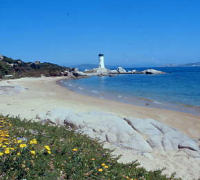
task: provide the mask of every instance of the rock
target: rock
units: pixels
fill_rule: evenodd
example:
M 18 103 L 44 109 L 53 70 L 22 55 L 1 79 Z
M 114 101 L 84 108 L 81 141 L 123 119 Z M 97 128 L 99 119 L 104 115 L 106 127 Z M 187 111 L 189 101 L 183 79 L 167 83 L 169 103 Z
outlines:
M 75 127 L 77 132 L 80 132 L 87 135 L 92 138 L 96 138 L 103 142 L 108 142 L 114 146 L 123 148 L 130 149 L 134 152 L 139 153 L 147 153 L 155 151 L 153 150 L 158 150 L 163 153 L 171 151 L 175 151 L 184 150 L 196 152 L 195 156 L 200 155 L 200 150 L 197 142 L 187 136 L 179 131 L 153 119 L 124 118 L 122 118 L 112 114 L 101 112 L 81 112 L 77 113 L 72 110 L 59 109 L 55 109 L 44 115 L 40 115 L 40 119 L 47 119 L 60 125 L 68 124 L 71 127 Z
M 136 70 L 133 70 L 131 71 L 133 74 L 137 72 Z
M 76 77 L 81 76 L 88 76 L 87 73 L 81 72 L 82 71 L 77 71 L 72 74 Z
M 141 72 L 144 74 L 164 74 L 164 72 L 153 69 L 148 69 Z
M 0 60 L 3 60 L 4 58 L 1 54 L 0 56 Z
M 135 130 L 144 135 L 147 139 L 152 148 L 159 149 L 161 149 L 165 151 L 172 150 L 179 150 L 181 146 L 182 147 L 188 149 L 198 151 L 199 149 L 198 145 L 195 141 L 179 131 L 173 128 L 171 128 L 162 123 L 159 122 L 152 119 L 142 119 L 144 120 L 133 118 L 129 118 L 131 119 L 126 119 L 131 126 L 133 126 Z
M 5 78 L 9 78 L 13 77 L 13 75 L 4 75 Z
M 126 73 L 126 70 L 124 68 L 120 67 L 118 67 L 117 70 L 119 73 Z
M 117 74 L 119 72 L 116 70 L 110 70 L 110 73 Z

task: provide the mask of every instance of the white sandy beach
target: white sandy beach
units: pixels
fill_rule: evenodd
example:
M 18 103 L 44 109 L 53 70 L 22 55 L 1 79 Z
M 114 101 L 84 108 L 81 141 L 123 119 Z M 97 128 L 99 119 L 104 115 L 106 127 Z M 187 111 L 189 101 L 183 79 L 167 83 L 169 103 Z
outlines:
M 143 119 L 152 119 L 165 124 L 182 132 L 199 143 L 200 135 L 200 117 L 185 113 L 153 108 L 136 106 L 113 101 L 100 99 L 82 95 L 75 93 L 59 85 L 57 81 L 63 79 L 61 77 L 51 78 L 44 77 L 42 78 L 25 78 L 14 80 L 10 80 L 0 81 L 0 112 L 4 115 L 12 115 L 24 118 L 37 120 L 37 117 L 56 109 L 70 109 L 77 113 L 100 112 L 108 113 L 121 118 L 128 117 Z M 105 147 L 117 149 L 113 153 L 117 155 L 121 154 L 123 155 L 120 161 L 125 162 L 135 161 L 137 159 L 146 169 L 151 170 L 160 169 L 166 167 L 165 173 L 169 174 L 175 172 L 177 173 L 177 177 L 181 177 L 184 179 L 196 179 L 200 178 L 200 156 L 194 158 L 184 151 L 170 151 L 164 154 L 159 151 L 160 150 L 151 152 L 151 156 L 143 156 L 132 153 L 132 150 L 113 145 L 112 143 L 106 142 Z

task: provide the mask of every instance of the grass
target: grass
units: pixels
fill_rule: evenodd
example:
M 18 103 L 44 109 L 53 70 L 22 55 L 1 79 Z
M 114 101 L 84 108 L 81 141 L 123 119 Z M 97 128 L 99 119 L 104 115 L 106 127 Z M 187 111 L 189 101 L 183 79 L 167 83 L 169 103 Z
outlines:
M 88 180 L 93 179 L 101 180 L 102 179 L 111 179 L 121 180 L 125 179 L 142 180 L 163 180 L 174 179 L 173 176 L 168 179 L 165 175 L 161 175 L 161 171 L 147 171 L 143 168 L 137 166 L 140 165 L 136 162 L 129 164 L 118 163 L 117 158 L 111 157 L 111 151 L 107 149 L 103 149 L 102 144 L 83 135 L 77 133 L 64 127 L 53 126 L 48 124 L 44 124 L 23 120 L 23 121 L 18 118 L 13 118 L 2 116 L 0 116 L 0 179 L 5 179 L 9 180 L 20 179 L 54 180 L 69 179 L 79 180 L 86 179 Z

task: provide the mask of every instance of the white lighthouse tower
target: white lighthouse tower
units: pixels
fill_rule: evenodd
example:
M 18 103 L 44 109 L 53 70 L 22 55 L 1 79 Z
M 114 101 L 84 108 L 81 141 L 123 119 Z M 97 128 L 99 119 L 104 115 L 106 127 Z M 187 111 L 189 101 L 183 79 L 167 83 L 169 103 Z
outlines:
M 99 68 L 104 69 L 105 69 L 104 58 L 104 54 L 99 54 Z

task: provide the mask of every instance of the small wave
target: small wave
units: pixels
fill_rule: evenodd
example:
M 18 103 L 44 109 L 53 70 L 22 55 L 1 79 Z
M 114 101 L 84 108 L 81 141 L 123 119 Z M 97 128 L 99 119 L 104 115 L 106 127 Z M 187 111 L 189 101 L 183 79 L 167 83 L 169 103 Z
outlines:
M 95 94 L 99 94 L 100 93 L 96 90 L 92 90 L 91 92 Z
M 153 101 L 153 103 L 158 104 L 163 104 L 161 102 L 157 101 Z
M 120 98 L 124 97 L 121 95 L 116 96 L 119 98 Z

